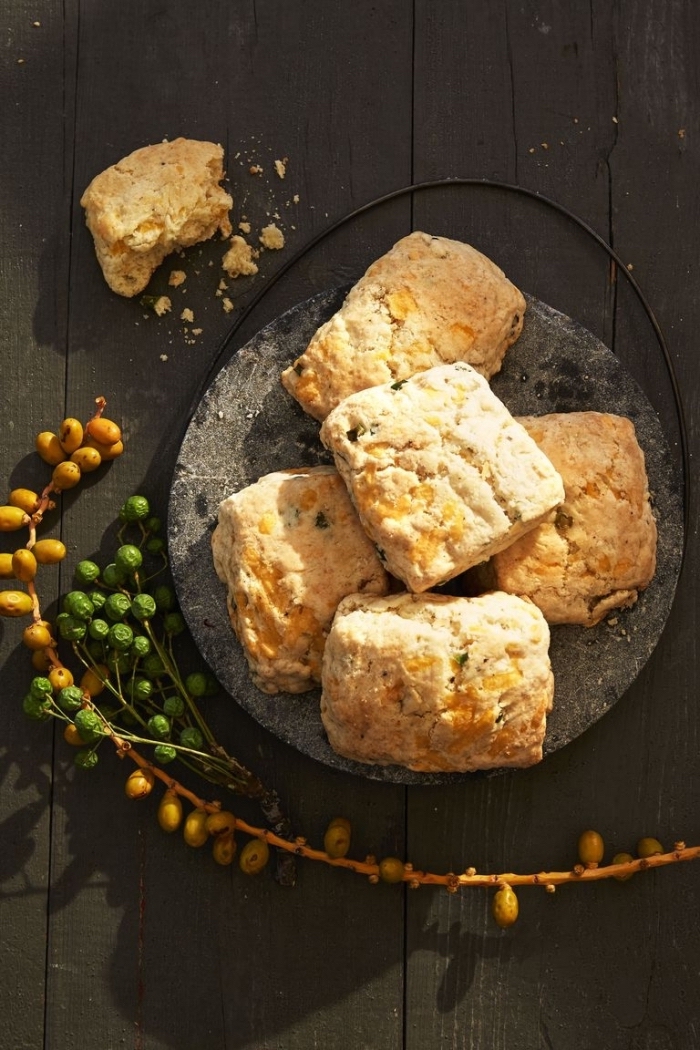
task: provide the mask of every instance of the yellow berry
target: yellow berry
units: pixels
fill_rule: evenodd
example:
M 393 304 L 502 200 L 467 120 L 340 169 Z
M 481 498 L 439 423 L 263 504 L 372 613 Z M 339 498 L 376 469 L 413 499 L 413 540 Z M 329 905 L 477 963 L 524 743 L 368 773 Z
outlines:
M 217 835 L 212 846 L 212 855 L 217 864 L 224 866 L 231 864 L 235 856 L 237 848 L 233 832 L 224 832 Z
M 65 546 L 60 540 L 48 538 L 39 540 L 33 546 L 32 551 L 38 563 L 46 565 L 58 563 L 65 558 L 67 551 Z
M 95 669 L 90 668 L 85 671 L 80 680 L 79 686 L 82 691 L 93 697 L 100 695 L 106 687 L 106 683 L 109 677 L 109 669 L 104 665 L 97 665 Z
M 405 869 L 405 865 L 399 858 L 393 857 L 382 858 L 379 864 L 379 875 L 382 880 L 389 883 L 397 883 L 403 881 Z
M 63 450 L 67 455 L 71 455 L 75 450 L 79 448 L 82 442 L 84 433 L 82 423 L 77 419 L 69 417 L 62 421 L 59 429 L 58 436 L 59 441 Z
M 503 884 L 495 893 L 492 900 L 492 914 L 498 926 L 502 928 L 506 928 L 512 926 L 516 921 L 518 917 L 519 906 L 517 897 L 512 887 L 507 884 Z
M 23 644 L 32 651 L 40 651 L 45 649 L 53 644 L 53 639 L 51 634 L 50 625 L 45 621 L 37 621 L 26 627 L 23 632 L 22 637 Z
M 270 853 L 269 846 L 266 840 L 262 839 L 252 839 L 246 843 L 241 852 L 239 859 L 239 868 L 246 874 L 254 875 L 260 873 L 268 863 Z
M 67 458 L 57 435 L 50 431 L 45 431 L 38 434 L 35 443 L 36 450 L 41 458 L 51 466 L 55 466 Z
M 12 554 L 3 552 L 4 553 L 0 553 L 0 579 L 10 579 L 14 578 L 14 574 L 12 566 Z
M 69 745 L 77 747 L 85 746 L 85 742 L 81 736 L 76 726 L 72 722 L 67 724 L 63 732 L 64 739 Z
M 81 481 L 81 470 L 78 464 L 71 460 L 67 460 L 58 464 L 54 469 L 52 476 L 52 485 L 55 490 L 64 490 L 73 488 Z
M 44 650 L 37 650 L 32 652 L 31 662 L 33 669 L 43 674 L 47 672 L 51 665 L 50 658 Z
M 14 576 L 19 580 L 23 582 L 29 582 L 35 578 L 37 570 L 37 562 L 33 553 L 28 548 L 20 548 L 13 553 L 12 558 L 12 567 Z
M 651 837 L 642 837 L 637 844 L 637 853 L 640 858 L 646 858 L 664 852 L 663 846 L 658 839 Z
M 183 814 L 183 809 L 181 800 L 177 793 L 173 790 L 167 789 L 162 798 L 158 808 L 157 818 L 162 829 L 168 833 L 174 832 L 181 825 Z
M 186 817 L 183 832 L 183 836 L 186 843 L 190 846 L 196 848 L 203 846 L 207 841 L 209 837 L 209 833 L 206 827 L 206 823 L 208 815 L 205 809 L 198 808 L 191 811 Z
M 33 604 L 31 597 L 26 592 L 13 590 L 0 591 L 0 616 L 13 617 L 18 617 L 26 615 L 32 612 Z
M 132 799 L 137 799 L 145 797 L 150 794 L 155 783 L 155 776 L 149 768 L 145 768 L 137 767 L 129 776 L 125 784 L 125 792 L 127 796 Z
M 105 445 L 110 446 L 120 441 L 122 437 L 120 428 L 117 424 L 110 420 L 100 416 L 90 420 L 86 426 L 87 434 L 95 441 Z
M 31 490 L 24 488 L 18 488 L 11 491 L 8 499 L 8 503 L 25 511 L 28 515 L 32 514 L 39 500 L 38 494 Z
M 70 457 L 70 461 L 77 464 L 80 469 L 83 473 L 88 473 L 94 471 L 101 465 L 102 457 L 99 451 L 93 447 L 84 446 L 73 452 Z
M 124 449 L 123 442 L 120 440 L 111 444 L 107 444 L 100 442 L 88 435 L 84 440 L 83 445 L 84 448 L 90 448 L 96 450 L 100 455 L 102 461 L 109 461 L 116 458 L 123 453 Z
M 329 823 L 324 836 L 324 851 L 332 858 L 338 858 L 346 856 L 350 848 L 351 834 L 351 827 L 350 823 L 346 818 L 340 817 L 336 817 Z
M 223 810 L 219 810 L 208 815 L 206 819 L 206 827 L 208 834 L 215 836 L 228 833 L 234 833 L 236 826 L 236 818 L 232 812 Z
M 48 677 L 54 691 L 57 692 L 63 688 L 74 685 L 74 676 L 66 667 L 60 666 L 55 666 L 48 672 Z
M 604 856 L 604 845 L 602 837 L 597 831 L 591 830 L 586 830 L 580 836 L 578 842 L 578 855 L 581 862 L 587 865 L 598 865 Z
M 0 506 L 0 531 L 5 532 L 15 531 L 24 526 L 29 524 L 30 519 L 23 509 L 15 506 L 8 505 L 6 506 Z
M 629 853 L 626 852 L 616 853 L 611 862 L 613 865 L 624 864 L 622 863 L 628 864 L 634 860 L 633 856 Z M 632 877 L 634 873 L 632 870 L 627 872 L 615 875 L 614 878 L 619 881 L 625 881 Z

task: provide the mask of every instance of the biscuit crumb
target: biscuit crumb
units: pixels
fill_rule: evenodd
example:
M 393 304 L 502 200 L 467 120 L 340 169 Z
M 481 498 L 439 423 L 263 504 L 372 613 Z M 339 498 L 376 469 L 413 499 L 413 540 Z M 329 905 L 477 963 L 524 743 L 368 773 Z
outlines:
M 169 276 L 168 283 L 171 287 L 179 287 L 186 281 L 186 273 L 182 270 L 172 270 Z
M 300 200 L 299 194 L 297 193 L 298 194 L 294 194 L 292 199 L 294 204 L 298 204 Z
M 286 174 L 286 167 L 287 157 L 282 160 L 275 160 L 274 164 L 276 172 L 280 179 L 284 179 Z
M 188 308 L 184 308 L 180 315 L 180 319 L 184 321 L 190 322 L 194 322 L 194 315 L 192 310 Z
M 231 246 L 222 259 L 222 265 L 229 277 L 235 278 L 241 275 L 252 275 L 258 273 L 258 267 L 253 261 L 253 249 L 242 236 L 235 235 L 230 239 Z
M 168 355 L 164 353 L 161 353 L 160 356 L 160 360 L 164 362 L 168 360 Z
M 222 305 L 225 313 L 230 313 L 234 309 L 234 305 L 232 301 L 229 297 L 224 297 L 222 300 Z
M 250 222 L 244 221 L 240 221 L 238 227 L 242 233 L 249 234 L 251 231 L 251 226 Z
M 252 175 L 263 175 L 263 170 L 262 166 L 256 164 L 252 164 L 249 169 L 249 173 Z
M 162 316 L 167 312 L 171 311 L 172 305 L 170 298 L 167 296 L 158 296 L 153 302 L 152 307 L 154 311 L 158 316 Z
M 282 231 L 273 223 L 262 229 L 259 239 L 263 246 L 268 249 L 277 250 L 284 248 L 285 240 Z

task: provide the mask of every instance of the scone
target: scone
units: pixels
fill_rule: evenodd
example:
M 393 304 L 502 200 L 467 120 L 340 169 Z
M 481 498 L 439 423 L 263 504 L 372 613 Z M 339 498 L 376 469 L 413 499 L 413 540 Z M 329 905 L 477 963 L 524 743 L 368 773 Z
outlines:
M 395 381 L 440 364 L 466 361 L 488 378 L 500 369 L 503 355 L 521 332 L 526 304 L 522 294 L 490 259 L 463 242 L 416 232 L 400 240 L 389 252 L 373 263 L 350 292 L 340 310 L 316 332 L 303 354 L 282 375 L 283 385 L 311 416 L 321 420 L 346 396 L 368 387 Z
M 320 682 L 322 652 L 336 607 L 342 598 L 351 593 L 386 594 L 389 580 L 373 547 L 361 527 L 342 480 L 331 466 L 274 472 L 223 500 L 211 542 L 216 573 L 226 586 L 230 620 L 245 653 L 255 684 L 266 693 L 286 692 L 297 693 L 311 689 Z
M 231 196 L 219 185 L 224 176 L 222 146 L 213 143 L 180 138 L 138 149 L 94 178 L 80 199 L 86 213 L 86 223 L 93 236 L 98 260 L 110 289 L 121 295 L 131 297 L 144 290 L 154 271 L 169 253 L 210 238 L 219 230 L 224 238 L 231 234 L 229 211 L 233 203 Z
M 549 655 L 549 627 L 536 606 L 514 596 L 495 592 L 472 599 L 434 595 L 401 594 L 377 599 L 354 594 L 340 603 L 327 640 L 323 662 L 321 716 L 332 748 L 344 757 L 365 763 L 401 765 L 420 772 L 462 772 L 502 767 L 525 767 L 541 761 L 547 714 L 552 708 L 554 685 Z
M 634 604 L 640 591 L 648 586 L 655 572 L 657 531 L 650 503 L 644 455 L 638 443 L 633 423 L 625 417 L 597 412 L 579 412 L 520 418 L 521 423 L 558 470 L 565 484 L 565 499 L 552 522 L 545 523 L 493 557 L 486 574 L 487 585 L 531 598 L 551 624 L 567 623 L 593 626 L 612 610 Z
M 400 382 L 366 389 L 345 399 L 324 421 L 320 433 L 347 485 L 365 530 L 379 548 L 387 569 L 414 592 L 422 592 L 448 580 L 484 560 L 542 522 L 565 497 L 561 477 L 535 442 L 491 390 L 487 381 L 466 363 L 438 366 Z

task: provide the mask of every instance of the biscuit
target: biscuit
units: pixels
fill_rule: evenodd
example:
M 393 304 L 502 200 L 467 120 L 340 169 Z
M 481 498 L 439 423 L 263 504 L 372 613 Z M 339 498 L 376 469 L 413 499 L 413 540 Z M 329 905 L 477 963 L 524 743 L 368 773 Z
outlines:
M 332 452 L 367 533 L 381 551 L 387 569 L 414 592 L 422 592 L 448 580 L 485 559 L 540 523 L 564 498 L 563 482 L 547 457 L 491 390 L 487 381 L 466 363 L 438 366 L 397 383 L 374 387 L 349 396 L 329 415 L 320 428 L 321 440 Z
M 268 693 L 285 692 L 298 693 L 314 688 L 320 680 L 322 651 L 339 600 L 351 593 L 385 594 L 390 581 L 371 543 L 364 534 L 341 478 L 331 466 L 274 472 L 223 500 L 212 538 L 212 550 L 216 574 L 227 587 L 227 603 L 232 626 L 242 646 L 256 686 Z
M 86 214 L 86 223 L 93 236 L 97 258 L 109 287 L 122 296 L 131 297 L 144 290 L 153 273 L 167 255 L 179 248 L 185 248 L 210 238 L 219 230 L 224 238 L 232 234 L 228 212 L 234 201 L 219 184 L 224 176 L 222 147 L 213 143 L 179 138 L 138 149 L 95 177 L 82 195 L 81 202 Z
M 599 412 L 577 412 L 520 418 L 521 423 L 558 470 L 565 484 L 565 499 L 552 521 L 545 523 L 493 557 L 485 573 L 487 585 L 531 598 L 552 625 L 565 623 L 595 626 L 609 611 L 634 604 L 640 591 L 647 587 L 655 573 L 657 530 L 650 503 L 644 455 L 639 445 L 633 423 L 625 417 Z
M 393 382 L 445 362 L 467 361 L 488 379 L 500 369 L 503 356 L 521 332 L 526 303 L 522 294 L 493 262 L 468 244 L 416 231 L 398 242 L 389 252 L 374 262 L 349 293 L 339 311 L 317 331 L 300 357 L 282 375 L 282 384 L 309 414 L 321 421 L 345 397 L 367 387 Z
M 513 596 L 495 592 L 475 598 L 401 594 L 377 598 L 355 595 L 341 601 L 328 637 L 323 660 L 321 715 L 331 746 L 340 755 L 359 762 L 382 765 L 397 764 L 419 772 L 464 772 L 502 767 L 526 767 L 541 761 L 547 714 L 553 704 L 554 682 L 549 656 L 549 628 L 536 605 Z

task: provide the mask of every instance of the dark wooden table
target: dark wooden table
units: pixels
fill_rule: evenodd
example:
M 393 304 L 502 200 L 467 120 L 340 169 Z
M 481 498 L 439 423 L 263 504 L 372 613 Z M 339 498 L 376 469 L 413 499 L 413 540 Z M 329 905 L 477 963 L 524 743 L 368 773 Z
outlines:
M 700 7 L 691 0 L 538 4 L 408 0 L 313 2 L 2 0 L 1 462 L 5 488 L 43 485 L 46 471 L 33 452 L 34 435 L 70 414 L 85 417 L 100 394 L 125 430 L 127 453 L 96 479 L 65 495 L 44 534 L 63 537 L 69 557 L 41 577 L 45 602 L 69 588 L 75 561 L 99 551 L 123 499 L 143 491 L 165 515 L 172 474 L 191 408 L 233 323 L 257 300 L 235 337 L 236 347 L 277 314 L 309 295 L 358 277 L 370 261 L 412 228 L 459 237 L 489 253 L 520 286 L 583 323 L 614 348 L 640 381 L 675 442 L 673 398 L 650 323 L 594 238 L 564 214 L 527 194 L 468 185 L 403 194 L 338 228 L 275 279 L 294 255 L 354 209 L 410 184 L 456 177 L 517 185 L 569 208 L 614 248 L 646 294 L 667 339 L 685 405 L 692 453 L 697 452 L 700 103 Z M 296 888 L 284 890 L 268 875 L 251 881 L 159 830 L 153 800 L 133 804 L 123 795 L 124 765 L 105 759 L 90 776 L 76 770 L 58 729 L 28 722 L 21 707 L 30 671 L 16 622 L 3 620 L 0 889 L 2 952 L 0 1043 L 7 1049 L 135 1047 L 151 1050 L 361 1048 L 689 1050 L 700 1043 L 699 871 L 685 863 L 615 882 L 520 892 L 521 918 L 510 932 L 493 925 L 486 891 L 401 890 L 310 862 L 300 863 Z M 614 709 L 575 742 L 526 773 L 428 788 L 379 783 L 330 770 L 277 740 L 224 695 L 206 710 L 227 746 L 278 789 L 299 834 L 318 844 L 328 818 L 341 812 L 353 819 L 356 853 L 398 854 L 429 870 L 533 871 L 571 867 L 580 830 L 595 826 L 614 848 L 629 848 L 642 834 L 700 843 L 696 497 L 691 496 L 688 554 L 669 621 L 654 654 Z M 259 275 L 231 282 L 232 314 L 216 295 L 223 245 L 211 241 L 178 260 L 189 276 L 162 319 L 109 291 L 99 271 L 78 200 L 93 175 L 139 146 L 182 135 L 223 144 L 236 222 L 246 216 L 255 232 L 275 215 L 287 245 L 261 255 Z M 166 263 L 148 290 L 168 293 Z M 194 311 L 196 336 L 179 316 L 185 306 Z M 273 169 L 287 157 L 284 181 Z

